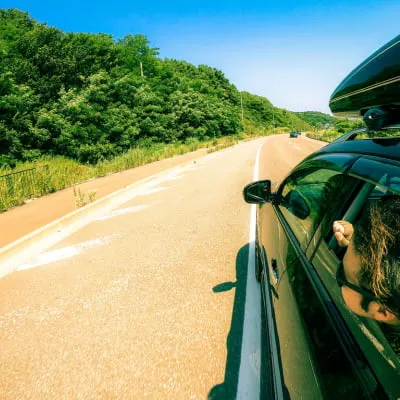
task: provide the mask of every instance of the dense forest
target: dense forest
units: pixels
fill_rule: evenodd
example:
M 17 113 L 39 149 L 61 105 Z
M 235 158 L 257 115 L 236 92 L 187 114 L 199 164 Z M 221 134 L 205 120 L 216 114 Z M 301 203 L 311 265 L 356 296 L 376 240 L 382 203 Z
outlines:
M 18 162 L 34 160 L 44 155 L 60 155 L 83 162 L 94 163 L 114 156 L 134 147 L 147 146 L 155 142 L 164 143 L 184 142 L 194 138 L 201 141 L 239 133 L 247 126 L 267 128 L 280 127 L 299 130 L 311 129 L 309 123 L 292 112 L 274 107 L 266 98 L 239 91 L 219 70 L 205 65 L 194 66 L 187 62 L 160 58 L 159 49 L 151 47 L 148 37 L 140 34 L 128 35 L 117 41 L 109 34 L 67 33 L 34 20 L 27 13 L 13 9 L 0 9 L 0 166 L 14 166 Z

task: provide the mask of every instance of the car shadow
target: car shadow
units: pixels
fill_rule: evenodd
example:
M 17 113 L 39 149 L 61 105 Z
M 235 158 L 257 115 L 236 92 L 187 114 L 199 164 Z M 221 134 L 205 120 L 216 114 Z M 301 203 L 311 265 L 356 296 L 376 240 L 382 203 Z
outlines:
M 246 294 L 247 276 L 249 249 L 249 244 L 247 244 L 238 251 L 236 258 L 236 282 L 226 282 L 219 284 L 213 288 L 213 292 L 218 294 L 230 290 L 235 289 L 235 293 L 234 300 L 230 331 L 227 338 L 227 355 L 224 382 L 218 384 L 211 389 L 208 395 L 208 400 L 227 400 L 236 398 L 239 370 L 241 358 L 241 352 L 244 322 L 245 300 Z
M 248 261 L 250 244 L 247 244 L 238 251 L 236 258 L 236 282 L 226 282 L 219 284 L 213 288 L 215 294 L 235 289 L 235 293 L 231 323 L 231 327 L 227 339 L 227 355 L 224 381 L 214 386 L 210 391 L 208 395 L 208 400 L 225 400 L 236 399 L 237 393 L 239 371 L 241 359 L 242 342 L 244 325 L 245 307 L 246 292 L 248 269 Z M 260 398 L 264 398 L 262 389 L 263 385 L 263 379 L 261 379 L 261 391 Z M 263 371 L 265 371 L 264 366 L 262 361 L 261 365 L 261 374 L 264 375 Z M 261 359 L 264 360 L 266 355 L 262 349 Z M 260 303 L 263 302 L 260 295 Z M 254 271 L 249 272 L 254 274 Z

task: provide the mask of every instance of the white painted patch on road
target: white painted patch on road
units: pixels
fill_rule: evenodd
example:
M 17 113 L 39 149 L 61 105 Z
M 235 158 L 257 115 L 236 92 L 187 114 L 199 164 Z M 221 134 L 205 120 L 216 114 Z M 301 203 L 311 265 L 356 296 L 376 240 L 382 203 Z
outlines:
M 122 215 L 141 211 L 150 207 L 147 205 L 139 205 L 137 206 L 120 209 L 114 210 L 109 214 L 98 218 L 97 217 L 96 221 L 101 221 L 106 220 Z
M 156 193 L 167 189 L 166 187 L 156 187 L 158 188 L 153 188 L 146 190 L 143 191 L 138 194 L 139 195 L 147 195 Z
M 97 239 L 91 240 L 74 245 L 50 251 L 40 254 L 34 259 L 30 260 L 30 262 L 23 264 L 16 269 L 18 271 L 35 268 L 73 257 L 82 253 L 83 251 L 109 243 L 114 237 L 120 236 L 121 235 L 114 234 Z
M 198 162 L 176 167 L 166 171 L 161 172 L 144 179 L 88 205 L 84 210 L 79 211 L 79 218 L 73 218 L 68 222 L 63 221 L 70 216 L 63 217 L 32 233 L 26 236 L 39 237 L 39 231 L 47 230 L 48 234 L 40 237 L 40 240 L 32 240 L 24 246 L 24 250 L 13 253 L 2 261 L 0 271 L 0 278 L 15 271 L 23 269 L 36 267 L 48 262 L 43 257 L 44 252 L 85 226 L 100 218 L 110 214 L 119 207 L 137 197 L 152 194 L 164 190 L 169 189 L 173 186 L 159 186 L 166 182 L 181 179 L 186 172 L 195 169 L 204 168 L 198 164 L 205 164 L 202 159 Z M 66 253 L 63 255 L 60 251 L 57 256 L 61 259 L 72 256 Z M 26 237 L 19 240 L 25 241 Z M 3 250 L 7 251 L 7 245 Z M 78 213 L 77 209 L 74 213 Z
M 213 153 L 209 154 L 203 157 L 208 161 L 209 160 L 217 159 L 221 158 L 221 154 L 217 153 Z
M 260 287 L 255 278 L 255 259 L 256 205 L 252 205 L 250 216 L 249 249 L 247 275 L 244 323 L 242 341 L 241 361 L 239 371 L 237 392 L 236 399 L 260 399 L 260 376 L 261 354 L 261 302 Z M 253 181 L 259 180 L 259 161 L 261 145 L 257 153 L 253 176 Z
M 183 175 L 179 175 L 177 176 L 173 176 L 166 179 L 164 180 L 167 181 L 178 180 L 183 178 Z
M 188 167 L 187 170 L 187 171 L 191 171 L 200 169 L 204 169 L 205 167 L 205 165 L 200 165 L 196 163 L 197 164 Z

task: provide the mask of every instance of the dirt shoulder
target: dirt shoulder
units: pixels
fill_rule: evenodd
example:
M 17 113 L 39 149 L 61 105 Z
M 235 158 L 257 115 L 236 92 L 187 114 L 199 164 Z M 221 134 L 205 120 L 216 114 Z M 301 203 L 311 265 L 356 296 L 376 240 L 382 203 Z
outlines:
M 21 206 L 13 208 L 0 214 L 0 248 L 22 237 L 47 224 L 60 218 L 76 209 L 73 187 L 70 187 L 40 198 L 34 199 Z M 88 194 L 91 190 L 96 192 L 96 200 L 136 182 L 170 168 L 195 160 L 207 154 L 207 149 L 199 149 L 199 150 L 167 159 L 162 160 L 114 174 L 84 182 L 74 186 L 78 189 L 88 198 Z

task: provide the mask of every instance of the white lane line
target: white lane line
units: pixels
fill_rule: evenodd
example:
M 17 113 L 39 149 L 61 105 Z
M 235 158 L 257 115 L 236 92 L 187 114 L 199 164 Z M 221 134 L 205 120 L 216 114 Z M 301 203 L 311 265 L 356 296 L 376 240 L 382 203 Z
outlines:
M 91 240 L 74 245 L 46 252 L 40 254 L 29 262 L 23 264 L 15 269 L 18 271 L 34 268 L 49 264 L 69 258 L 73 257 L 82 253 L 83 251 L 103 245 L 108 243 L 115 237 L 122 236 L 117 234 L 112 234 L 114 235 L 109 235 L 102 238 Z
M 137 206 L 120 209 L 114 210 L 109 214 L 95 219 L 95 221 L 101 221 L 110 219 L 115 217 L 118 216 L 130 213 L 132 213 L 140 211 L 150 207 L 149 205 L 137 205 Z
M 242 343 L 241 359 L 239 371 L 237 392 L 236 399 L 260 399 L 260 375 L 261 353 L 261 310 L 260 287 L 255 278 L 255 243 L 256 221 L 256 205 L 252 205 L 250 215 L 249 249 L 245 303 L 245 310 Z M 253 177 L 253 181 L 259 180 L 259 160 L 262 144 L 258 150 L 255 163 Z

